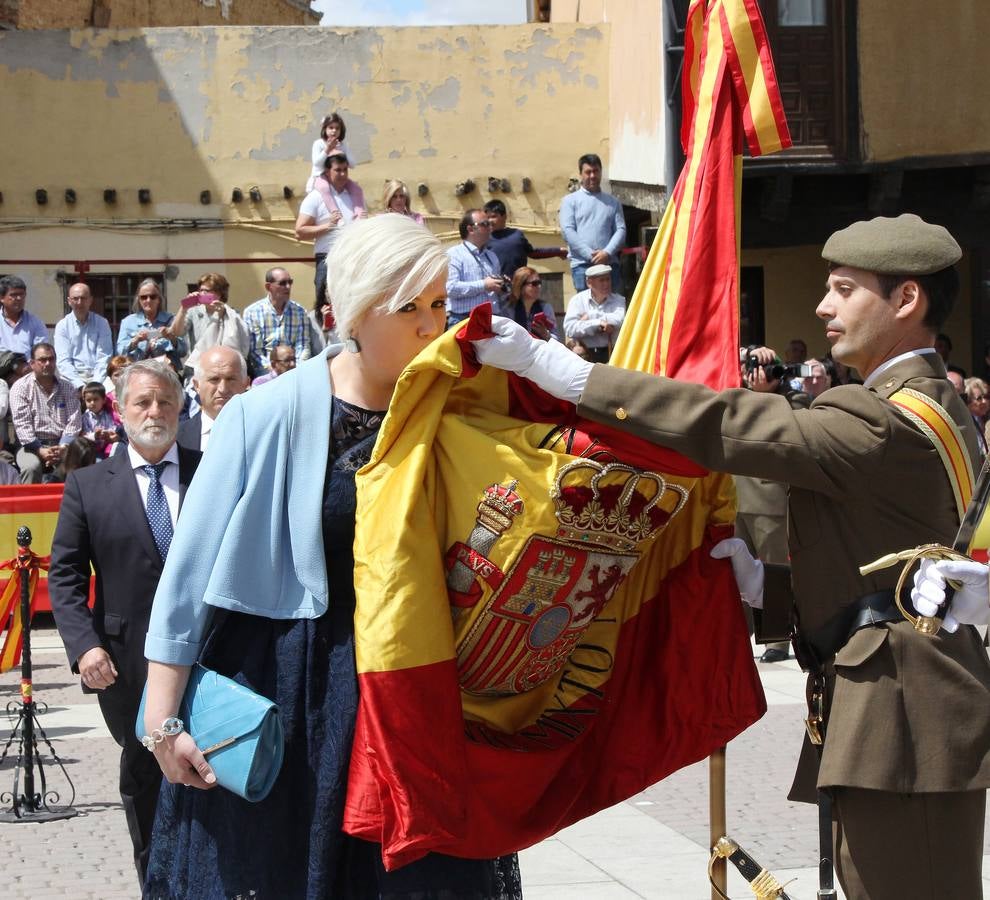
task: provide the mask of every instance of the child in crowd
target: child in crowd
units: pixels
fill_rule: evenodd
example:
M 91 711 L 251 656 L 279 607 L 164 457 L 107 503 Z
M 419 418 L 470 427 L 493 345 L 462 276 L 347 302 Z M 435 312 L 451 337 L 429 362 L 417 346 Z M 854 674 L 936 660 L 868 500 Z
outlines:
M 115 381 L 116 377 L 122 369 L 129 365 L 131 361 L 127 356 L 121 355 L 115 355 L 110 358 L 107 367 L 107 375 L 103 383 L 106 392 L 106 404 L 113 413 L 118 414 L 119 410 L 116 402 L 115 391 Z
M 107 403 L 107 392 L 100 382 L 90 382 L 83 388 L 83 399 L 85 410 L 82 415 L 83 424 L 82 433 L 95 443 L 97 456 L 109 457 L 113 444 L 121 440 L 122 424 L 120 417 Z
M 345 140 L 346 126 L 340 115 L 335 112 L 324 117 L 320 126 L 320 137 L 313 143 L 311 155 L 312 161 L 312 169 L 305 188 L 307 193 L 313 190 L 316 178 L 325 172 L 327 156 L 335 154 L 343 154 L 348 158 L 348 167 L 353 167 L 354 162 L 349 153 Z

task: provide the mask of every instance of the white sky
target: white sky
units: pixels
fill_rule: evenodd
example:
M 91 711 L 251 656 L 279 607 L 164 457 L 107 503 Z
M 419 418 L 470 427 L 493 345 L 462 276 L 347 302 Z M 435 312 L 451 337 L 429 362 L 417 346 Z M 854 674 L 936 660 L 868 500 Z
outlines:
M 520 24 L 526 22 L 526 0 L 317 0 L 313 5 L 314 10 L 324 13 L 321 24 L 325 26 L 417 26 L 463 24 Z

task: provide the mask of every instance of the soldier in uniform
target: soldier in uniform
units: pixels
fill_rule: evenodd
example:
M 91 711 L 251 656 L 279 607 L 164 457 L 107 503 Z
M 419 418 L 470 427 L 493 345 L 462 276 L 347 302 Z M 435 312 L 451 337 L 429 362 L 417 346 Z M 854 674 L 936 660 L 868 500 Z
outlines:
M 480 362 L 519 372 L 556 396 L 577 403 L 580 416 L 607 423 L 677 451 L 712 469 L 759 478 L 777 478 L 789 483 L 789 542 L 796 613 L 802 647 L 811 650 L 810 668 L 825 688 L 824 744 L 814 747 L 806 735 L 791 798 L 815 802 L 817 789 L 830 801 L 836 869 L 848 899 L 981 897 L 985 791 L 990 781 L 990 665 L 975 629 L 967 625 L 931 638 L 917 633 L 893 606 L 896 568 L 861 577 L 858 568 L 887 553 L 932 542 L 950 545 L 960 522 L 951 480 L 934 443 L 897 404 L 905 389 L 936 404 L 955 425 L 957 438 L 975 462 L 978 453 L 970 415 L 953 390 L 933 343 L 958 291 L 959 246 L 946 230 L 910 215 L 859 222 L 830 236 L 822 255 L 829 265 L 827 292 L 817 308 L 835 359 L 860 371 L 864 385 L 843 385 L 823 392 L 808 409 L 793 410 L 785 397 L 736 389 L 716 392 L 699 385 L 587 363 L 554 343 L 533 341 L 513 323 L 495 320 L 495 338 L 475 343 Z

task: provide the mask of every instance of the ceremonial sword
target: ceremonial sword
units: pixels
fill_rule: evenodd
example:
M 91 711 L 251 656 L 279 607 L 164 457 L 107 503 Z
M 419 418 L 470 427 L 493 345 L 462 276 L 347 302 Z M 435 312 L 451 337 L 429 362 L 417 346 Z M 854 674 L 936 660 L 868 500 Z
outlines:
M 894 599 L 899 609 L 919 633 L 932 636 L 938 633 L 946 616 L 950 613 L 952 600 L 959 583 L 947 581 L 944 604 L 938 616 L 915 616 L 905 609 L 900 598 L 908 574 L 915 563 L 926 558 L 939 560 L 950 559 L 969 559 L 968 555 L 978 527 L 990 503 L 990 454 L 984 461 L 977 479 L 972 496 L 963 516 L 951 548 L 936 544 L 926 544 L 914 549 L 888 554 L 874 562 L 860 568 L 860 575 L 866 575 L 904 561 L 905 565 L 896 586 Z

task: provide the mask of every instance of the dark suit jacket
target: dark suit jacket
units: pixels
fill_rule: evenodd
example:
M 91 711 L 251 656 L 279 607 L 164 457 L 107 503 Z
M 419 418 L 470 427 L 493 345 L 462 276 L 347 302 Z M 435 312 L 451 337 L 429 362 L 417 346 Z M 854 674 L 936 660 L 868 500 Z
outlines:
M 978 458 L 972 419 L 953 388 L 937 355 L 913 356 L 889 368 L 872 388 L 849 384 L 824 391 L 807 410 L 793 410 L 785 397 L 734 389 L 717 393 L 701 386 L 595 365 L 577 412 L 673 449 L 714 470 L 789 483 L 789 541 L 794 591 L 801 629 L 813 633 L 860 596 L 894 587 L 900 568 L 890 568 L 861 577 L 858 567 L 889 553 L 933 542 L 951 546 L 959 521 L 948 477 L 932 442 L 887 398 L 904 386 L 936 399 L 959 425 L 973 461 Z M 902 793 L 974 790 L 990 787 L 990 666 L 974 628 L 930 638 L 917 634 L 906 620 L 857 631 L 828 665 L 831 710 L 820 770 L 815 753 L 806 741 L 793 798 L 815 801 L 814 785 L 856 787 Z
M 179 424 L 176 442 L 181 447 L 197 451 L 201 451 L 201 426 L 202 416 L 201 412 Z
M 69 473 L 53 540 L 49 584 L 53 612 L 73 671 L 78 673 L 78 656 L 98 645 L 107 649 L 118 670 L 118 682 L 102 694 L 117 697 L 126 707 L 138 700 L 146 677 L 144 644 L 152 603 L 163 566 L 148 523 L 138 487 L 127 452 L 121 452 L 104 462 Z M 179 447 L 180 504 L 201 457 L 198 452 Z M 92 613 L 87 605 L 91 563 L 96 577 L 96 598 Z

